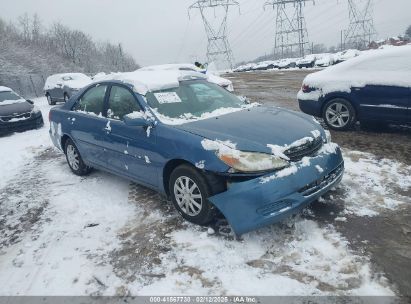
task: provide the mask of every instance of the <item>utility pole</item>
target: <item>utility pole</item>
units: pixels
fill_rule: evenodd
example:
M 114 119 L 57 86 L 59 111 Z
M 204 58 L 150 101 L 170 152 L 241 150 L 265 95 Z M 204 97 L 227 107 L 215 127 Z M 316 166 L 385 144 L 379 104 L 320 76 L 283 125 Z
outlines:
M 227 20 L 229 8 L 233 6 L 237 6 L 240 7 L 238 2 L 234 0 L 198 0 L 189 7 L 189 12 L 193 9 L 199 9 L 204 25 L 208 40 L 207 53 L 207 59 L 209 64 L 215 62 L 218 66 L 218 62 L 222 63 L 228 67 L 233 68 L 234 61 L 233 54 L 227 36 Z M 217 26 L 211 22 L 211 17 L 206 14 L 212 10 L 214 10 L 214 19 L 219 22 L 215 22 Z M 218 9 L 222 15 L 217 18 L 216 11 Z
M 348 0 L 349 13 L 349 17 L 350 23 L 348 28 L 345 33 L 344 39 L 344 43 L 345 47 L 351 48 L 355 48 L 361 50 L 366 49 L 373 38 L 376 34 L 373 19 L 373 0 Z M 363 4 L 362 9 L 356 4 Z
M 269 0 L 264 5 L 264 7 L 268 6 L 272 6 L 275 11 L 276 9 L 276 29 L 274 51 L 274 56 L 277 58 L 282 58 L 295 56 L 297 54 L 301 57 L 310 52 L 310 45 L 308 39 L 308 33 L 303 12 L 303 6 L 308 1 L 315 1 L 311 0 Z M 287 11 L 286 7 L 293 6 L 293 11 Z

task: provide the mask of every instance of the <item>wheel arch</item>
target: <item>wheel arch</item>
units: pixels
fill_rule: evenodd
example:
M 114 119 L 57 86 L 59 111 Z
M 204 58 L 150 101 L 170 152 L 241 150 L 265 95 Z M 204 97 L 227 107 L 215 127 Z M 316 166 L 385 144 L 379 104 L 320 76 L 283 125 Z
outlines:
M 164 191 L 167 197 L 170 195 L 168 186 L 171 174 L 175 168 L 176 168 L 181 165 L 186 164 L 191 166 L 195 168 L 195 166 L 190 162 L 186 160 L 182 159 L 172 159 L 167 162 L 163 169 L 162 176 L 163 185 Z
M 71 137 L 66 134 L 65 134 L 61 137 L 60 144 L 61 142 L 61 147 L 64 153 L 66 153 L 65 148 L 66 143 L 68 139 L 71 139 L 72 141 Z
M 350 103 L 353 108 L 354 108 L 356 117 L 356 121 L 357 119 L 358 121 L 360 112 L 359 113 L 359 108 L 355 102 L 353 102 L 352 98 L 347 94 L 339 93 L 341 94 L 331 94 L 324 97 L 321 108 L 321 115 L 323 115 L 325 107 L 329 102 L 335 99 L 343 99 Z

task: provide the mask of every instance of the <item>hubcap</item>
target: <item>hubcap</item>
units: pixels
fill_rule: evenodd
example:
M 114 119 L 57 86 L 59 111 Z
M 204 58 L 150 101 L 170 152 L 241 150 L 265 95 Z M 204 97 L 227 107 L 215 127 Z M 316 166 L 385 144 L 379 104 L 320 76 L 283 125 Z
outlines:
M 66 102 L 70 99 L 69 98 L 66 94 L 64 97 L 65 102 Z
M 195 182 L 190 178 L 185 176 L 181 176 L 175 181 L 174 188 L 174 194 L 177 202 L 181 210 L 186 214 L 190 216 L 196 216 L 201 212 L 202 208 L 202 195 L 199 188 Z
M 76 150 L 72 145 L 69 145 L 68 144 L 66 154 L 67 152 L 67 157 L 70 167 L 74 170 L 78 170 L 79 168 L 79 156 Z
M 341 128 L 347 125 L 350 119 L 350 113 L 348 109 L 344 104 L 336 102 L 337 103 L 333 103 L 327 108 L 326 113 L 326 119 L 328 123 L 332 126 L 337 128 Z

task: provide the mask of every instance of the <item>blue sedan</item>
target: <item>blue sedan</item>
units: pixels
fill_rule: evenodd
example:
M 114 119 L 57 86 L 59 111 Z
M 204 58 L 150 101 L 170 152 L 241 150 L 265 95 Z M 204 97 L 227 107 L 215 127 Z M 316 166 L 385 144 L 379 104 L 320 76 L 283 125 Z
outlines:
M 69 167 L 75 175 L 87 175 L 92 168 L 101 169 L 126 178 L 153 189 L 170 198 L 178 212 L 187 220 L 200 225 L 209 224 L 218 214 L 223 214 L 238 235 L 278 221 L 294 213 L 315 200 L 341 181 L 344 169 L 343 159 L 339 147 L 330 141 L 330 137 L 313 117 L 288 110 L 251 104 L 220 87 L 207 81 L 202 74 L 180 71 L 139 71 L 110 75 L 104 80 L 90 85 L 71 98 L 66 104 L 50 109 L 50 135 L 54 144 L 65 153 Z
M 309 75 L 304 79 L 302 87 L 298 95 L 300 109 L 307 114 L 323 118 L 328 127 L 335 130 L 349 130 L 358 120 L 362 123 L 375 125 L 387 123 L 404 124 L 411 123 L 411 45 L 384 50 L 377 50 L 369 51 L 355 58 L 340 64 Z

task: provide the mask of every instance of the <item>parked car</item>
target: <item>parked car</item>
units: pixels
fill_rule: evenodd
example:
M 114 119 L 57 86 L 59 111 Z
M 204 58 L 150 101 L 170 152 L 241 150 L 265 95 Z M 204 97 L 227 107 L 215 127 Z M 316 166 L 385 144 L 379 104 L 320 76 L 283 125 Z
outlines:
M 295 212 L 317 199 L 340 181 L 343 173 L 343 161 L 340 150 L 330 139 L 320 125 L 311 117 L 301 113 L 275 107 L 265 107 L 249 104 L 219 86 L 208 81 L 203 74 L 182 71 L 136 71 L 138 72 L 113 74 L 112 78 L 89 85 L 67 103 L 50 110 L 50 135 L 54 145 L 65 153 L 69 167 L 75 175 L 85 175 L 93 168 L 101 169 L 127 178 L 158 191 L 171 199 L 175 207 L 184 218 L 194 223 L 202 225 L 210 223 L 220 211 L 227 219 L 236 234 L 240 234 L 277 221 Z
M 36 107 L 32 101 L 24 99 L 11 89 L 0 85 L 0 135 L 15 132 L 20 132 L 32 129 L 43 127 L 43 120 L 41 111 Z
M 329 127 L 336 130 L 348 130 L 357 121 L 368 124 L 383 123 L 406 123 L 411 122 L 411 45 L 382 50 L 374 50 L 343 63 L 309 75 L 304 79 L 302 88 L 298 94 L 299 106 L 302 111 L 311 115 L 322 117 Z
M 227 79 L 216 75 L 210 71 L 205 69 L 200 69 L 193 64 L 167 64 L 163 65 L 157 65 L 144 67 L 138 70 L 143 71 L 165 71 L 169 70 L 184 71 L 199 72 L 205 74 L 210 82 L 214 83 L 222 87 L 231 92 L 234 92 L 233 82 Z
M 343 62 L 361 55 L 361 52 L 358 50 L 354 49 L 350 49 L 340 52 L 339 52 L 334 55 L 335 57 L 335 64 L 337 64 Z
M 315 66 L 320 67 L 327 67 L 333 65 L 334 65 L 335 61 L 334 56 L 333 54 L 321 54 L 321 56 L 318 56 L 316 61 L 315 62 Z
M 67 73 L 63 74 L 58 74 L 52 75 L 48 77 L 45 83 L 44 90 L 45 95 L 50 105 L 54 105 L 60 101 L 67 102 L 71 96 L 72 96 L 76 93 L 82 88 L 86 86 L 92 82 L 92 79 L 86 75 L 81 73 Z
M 295 68 L 296 66 L 296 60 L 294 59 L 283 59 L 278 62 L 278 69 L 282 69 Z
M 307 55 L 300 59 L 296 61 L 296 66 L 301 69 L 304 68 L 312 68 L 315 66 L 315 62 L 317 59 L 316 55 L 310 54 L 312 55 Z

